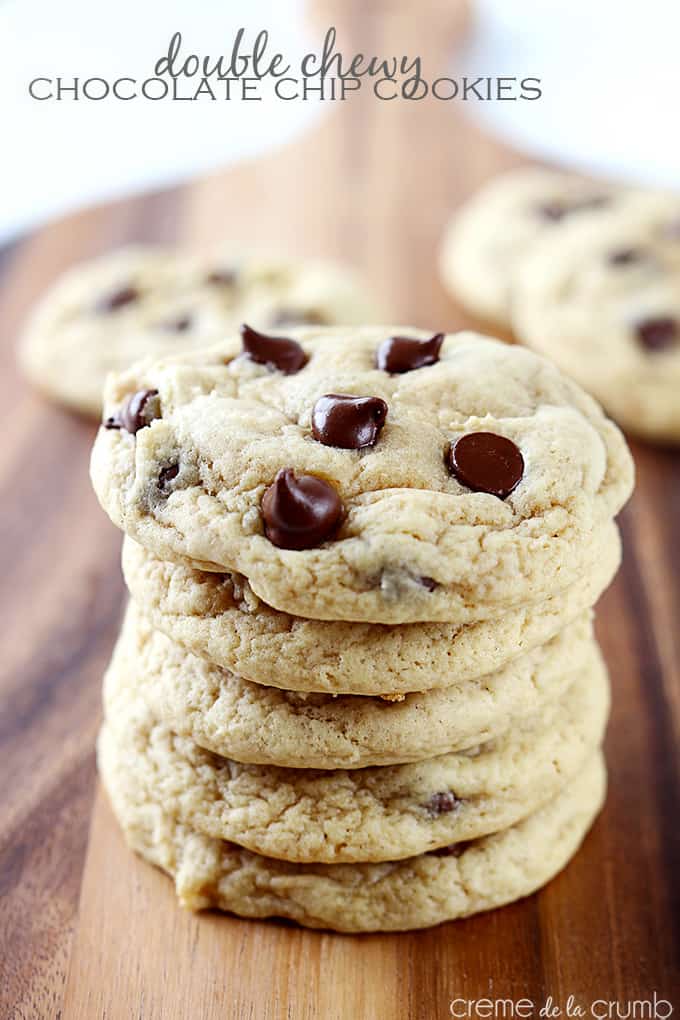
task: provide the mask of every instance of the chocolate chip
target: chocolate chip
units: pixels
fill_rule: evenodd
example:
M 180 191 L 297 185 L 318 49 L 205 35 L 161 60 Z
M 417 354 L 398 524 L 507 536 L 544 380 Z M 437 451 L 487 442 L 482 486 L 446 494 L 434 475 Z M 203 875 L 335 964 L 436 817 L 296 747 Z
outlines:
M 440 350 L 444 339 L 444 333 L 437 333 L 429 339 L 422 339 L 399 336 L 391 337 L 385 340 L 378 349 L 376 357 L 377 368 L 390 373 L 402 373 L 435 364 L 439 359 Z
M 632 248 L 628 248 L 611 252 L 608 256 L 607 261 L 614 266 L 625 266 L 639 262 L 643 257 L 643 253 L 638 249 Z
M 149 389 L 136 392 L 126 399 L 116 414 L 105 421 L 104 427 L 108 429 L 123 429 L 132 434 L 136 434 L 140 429 L 146 427 L 154 420 L 161 417 L 160 404 L 158 397 L 158 389 Z
M 281 548 L 298 550 L 311 548 L 320 545 L 334 533 L 341 519 L 343 508 L 336 490 L 326 481 L 314 475 L 301 474 L 296 476 L 292 468 L 286 468 L 279 471 L 273 483 L 264 492 L 261 504 L 267 538 L 275 545 Z
M 537 211 L 544 219 L 555 222 L 559 221 L 566 215 L 567 211 L 565 206 L 556 202 L 547 202 L 537 206 Z
M 432 593 L 438 587 L 438 583 L 433 578 L 426 576 L 419 576 L 417 579 L 419 584 L 423 587 Z
M 341 394 L 328 394 L 319 398 L 315 403 L 312 414 L 312 431 L 315 439 L 325 445 L 347 449 L 358 449 L 375 445 L 385 421 L 389 405 L 379 397 L 359 397 Z
M 610 203 L 610 197 L 606 195 L 595 195 L 578 200 L 566 201 L 553 200 L 540 204 L 537 208 L 538 213 L 545 219 L 554 222 L 558 222 L 571 213 L 604 207 Z
M 160 472 L 158 478 L 158 488 L 165 491 L 166 485 L 178 476 L 180 468 L 178 462 L 164 467 Z
M 318 311 L 313 309 L 300 310 L 290 309 L 280 309 L 271 316 L 271 325 L 275 327 L 294 325 L 317 325 L 319 326 L 328 325 L 328 318 Z
M 669 316 L 663 316 L 640 321 L 635 328 L 638 341 L 648 350 L 654 352 L 666 349 L 675 345 L 680 337 L 680 330 L 677 320 Z
M 466 841 L 462 841 L 434 849 L 428 852 L 430 855 L 437 856 L 458 858 L 469 848 L 474 845 L 475 840 L 470 840 Z
M 226 269 L 212 270 L 206 277 L 206 282 L 211 285 L 222 287 L 231 287 L 235 286 L 237 279 L 237 274 L 235 270 Z
M 97 305 L 97 311 L 107 313 L 114 312 L 126 306 L 139 300 L 141 295 L 138 289 L 131 285 L 127 285 L 101 298 Z
M 430 815 L 435 816 L 451 812 L 459 805 L 459 801 L 452 791 L 442 791 L 434 794 L 426 804 L 426 808 Z
M 175 332 L 180 333 L 188 331 L 191 327 L 193 319 L 188 313 L 177 317 L 166 320 L 158 324 L 158 328 L 168 332 Z
M 307 362 L 308 358 L 300 344 L 291 339 L 270 336 L 256 331 L 244 323 L 240 330 L 243 346 L 243 352 L 254 361 L 287 374 L 294 374 L 304 367 Z
M 461 483 L 474 491 L 482 491 L 504 499 L 513 491 L 523 477 L 524 463 L 522 455 L 515 443 L 505 437 L 489 432 L 472 432 L 461 437 L 449 447 L 445 458 L 448 469 Z

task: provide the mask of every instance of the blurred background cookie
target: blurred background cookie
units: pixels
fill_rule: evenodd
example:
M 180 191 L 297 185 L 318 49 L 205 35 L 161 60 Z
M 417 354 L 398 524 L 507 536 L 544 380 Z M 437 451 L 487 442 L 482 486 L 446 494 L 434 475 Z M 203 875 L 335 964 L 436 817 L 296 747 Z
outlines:
M 518 339 L 551 359 L 592 393 L 628 431 L 651 439 L 680 442 L 680 195 L 651 193 L 626 206 L 618 215 L 597 223 L 592 217 L 568 224 L 562 232 L 543 238 L 520 265 L 514 283 L 513 326 Z
M 351 324 L 374 320 L 375 306 L 353 273 L 335 263 L 255 254 L 239 256 L 225 248 L 200 256 L 159 247 L 129 246 L 68 270 L 42 299 L 24 331 L 19 358 L 26 374 L 44 393 L 75 410 L 93 416 L 101 415 L 103 383 L 108 371 L 124 369 L 140 358 L 176 353 L 184 349 L 222 339 L 245 320 L 260 328 L 281 328 L 294 324 Z

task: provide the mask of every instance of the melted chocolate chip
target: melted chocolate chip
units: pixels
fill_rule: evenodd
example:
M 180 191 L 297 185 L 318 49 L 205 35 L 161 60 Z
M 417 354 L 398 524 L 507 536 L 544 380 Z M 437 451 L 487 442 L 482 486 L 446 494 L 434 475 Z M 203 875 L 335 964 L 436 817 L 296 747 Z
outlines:
M 326 481 L 314 475 L 301 474 L 297 476 L 290 467 L 279 471 L 273 483 L 265 490 L 261 504 L 266 536 L 275 545 L 281 548 L 297 550 L 312 548 L 321 544 L 333 535 L 339 524 L 344 509 L 336 490 Z
M 160 472 L 158 478 L 158 488 L 165 491 L 166 485 L 178 476 L 180 468 L 178 462 L 164 467 Z
M 97 311 L 104 313 L 111 313 L 139 300 L 141 295 L 138 289 L 131 285 L 127 285 L 101 298 L 97 305 Z
M 433 578 L 426 576 L 419 576 L 417 579 L 419 584 L 430 592 L 432 592 L 438 588 L 438 583 Z
M 313 309 L 303 309 L 299 310 L 291 309 L 280 309 L 272 315 L 271 321 L 271 325 L 275 327 L 294 325 L 317 325 L 319 326 L 328 325 L 328 319 L 320 312 Z
M 680 327 L 677 320 L 669 316 L 665 316 L 643 320 L 635 326 L 637 338 L 641 345 L 651 352 L 660 351 L 674 346 L 680 338 Z
M 108 429 L 122 429 L 134 435 L 142 428 L 146 427 L 154 420 L 161 417 L 157 389 L 148 389 L 133 393 L 121 406 L 117 413 L 105 421 L 104 427 Z
M 378 349 L 376 357 L 376 363 L 378 368 L 384 371 L 395 374 L 406 372 L 435 364 L 439 359 L 440 350 L 444 339 L 444 333 L 438 333 L 425 340 L 400 336 L 391 337 L 385 340 Z
M 244 353 L 254 361 L 287 374 L 294 374 L 304 367 L 307 362 L 308 358 L 300 344 L 291 339 L 271 336 L 258 332 L 245 324 L 241 326 L 241 335 Z
M 607 260 L 610 265 L 617 266 L 624 266 L 633 264 L 639 262 L 643 257 L 643 253 L 638 249 L 630 248 L 614 251 L 610 253 Z
M 341 394 L 328 394 L 319 398 L 315 403 L 312 414 L 312 430 L 314 438 L 324 445 L 348 449 L 358 449 L 372 446 L 376 443 L 385 421 L 388 409 L 386 402 L 379 397 L 359 397 Z
M 235 286 L 237 279 L 237 274 L 235 270 L 226 269 L 212 270 L 206 277 L 206 283 L 219 287 L 231 287 Z
M 464 435 L 449 447 L 445 458 L 448 469 L 461 483 L 474 491 L 486 492 L 503 499 L 510 495 L 523 477 L 524 461 L 521 453 L 515 443 L 505 437 L 489 432 L 475 432 Z
M 426 807 L 430 815 L 435 816 L 451 812 L 458 806 L 459 802 L 455 795 L 452 791 L 442 791 L 434 794 L 427 803 Z

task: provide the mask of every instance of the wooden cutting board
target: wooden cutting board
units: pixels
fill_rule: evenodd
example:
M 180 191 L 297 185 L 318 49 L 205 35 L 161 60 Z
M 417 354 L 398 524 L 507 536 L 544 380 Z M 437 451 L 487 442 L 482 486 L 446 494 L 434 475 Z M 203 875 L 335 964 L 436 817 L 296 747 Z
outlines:
M 344 257 L 365 273 L 394 321 L 451 330 L 470 323 L 443 293 L 434 268 L 437 245 L 447 213 L 483 180 L 519 160 L 473 129 L 453 103 L 379 103 L 358 97 L 329 109 L 328 118 L 306 138 L 282 151 L 183 188 L 94 209 L 51 226 L 6 251 L 0 267 L 0 327 L 2 331 L 0 482 L 2 497 L 2 625 L 0 657 L 0 823 L 0 1016 L 18 1020 L 57 1017 L 67 1020 L 213 1020 L 225 1018 L 447 1018 L 452 999 L 531 999 L 536 1017 L 549 996 L 564 1013 L 569 995 L 589 1015 L 594 1000 L 678 999 L 679 849 L 678 739 L 680 723 L 680 455 L 637 445 L 638 491 L 622 518 L 626 555 L 623 571 L 600 605 L 598 630 L 612 674 L 615 701 L 607 748 L 612 783 L 606 809 L 574 862 L 540 894 L 502 910 L 416 934 L 352 937 L 218 916 L 193 916 L 177 908 L 170 881 L 127 851 L 95 779 L 93 745 L 99 718 L 99 682 L 118 627 L 124 594 L 118 563 L 120 539 L 91 494 L 86 468 L 94 427 L 45 403 L 18 378 L 12 353 L 16 332 L 36 295 L 69 263 L 130 240 L 178 241 L 197 246 L 227 237 L 238 245 L 278 247 L 296 254 Z M 456 4 L 433 3 L 415 13 L 404 3 L 366 5 L 346 4 L 339 28 L 346 48 L 371 52 L 421 52 L 431 70 L 446 74 L 461 22 Z

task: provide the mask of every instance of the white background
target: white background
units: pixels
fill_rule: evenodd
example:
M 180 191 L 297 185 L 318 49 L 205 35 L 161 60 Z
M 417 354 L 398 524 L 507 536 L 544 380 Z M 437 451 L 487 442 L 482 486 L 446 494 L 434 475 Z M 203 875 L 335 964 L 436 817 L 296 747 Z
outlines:
M 92 202 L 188 177 L 281 144 L 311 125 L 329 107 L 317 102 L 283 102 L 265 98 L 262 102 L 37 102 L 28 98 L 27 83 L 36 76 L 148 77 L 175 29 L 182 29 L 187 49 L 216 56 L 227 50 L 237 28 L 244 26 L 250 38 L 266 26 L 276 47 L 294 59 L 319 44 L 306 27 L 304 5 L 300 0 L 45 0 L 0 0 L 0 99 L 2 106 L 0 241 L 50 217 Z M 544 97 L 538 102 L 469 103 L 468 113 L 527 150 L 585 168 L 672 186 L 680 186 L 680 133 L 677 128 L 680 91 L 680 1 L 648 0 L 641 4 L 617 0 L 478 0 L 476 22 L 464 56 L 464 69 L 473 74 L 535 76 L 543 78 Z M 404 52 L 409 53 L 409 38 L 402 39 Z

